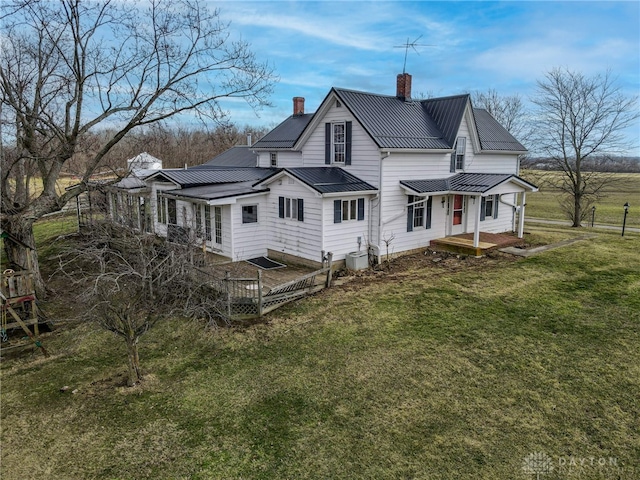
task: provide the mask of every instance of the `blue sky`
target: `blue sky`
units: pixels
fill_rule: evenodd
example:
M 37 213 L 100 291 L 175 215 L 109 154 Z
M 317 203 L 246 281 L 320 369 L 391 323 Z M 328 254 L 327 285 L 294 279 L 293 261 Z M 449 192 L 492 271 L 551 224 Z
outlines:
M 261 111 L 258 118 L 242 101 L 227 102 L 223 106 L 231 112 L 233 123 L 274 126 L 292 113 L 292 96 L 306 97 L 306 112 L 314 112 L 332 86 L 395 95 L 395 75 L 402 72 L 405 50 L 396 46 L 416 40 L 421 46 L 408 52 L 406 71 L 413 76 L 413 96 L 442 96 L 492 88 L 505 95 L 520 94 L 526 101 L 535 91 L 536 81 L 553 67 L 565 67 L 588 74 L 595 74 L 610 69 L 628 96 L 640 93 L 640 1 L 579 2 L 525 1 L 492 2 L 412 1 L 264 1 L 252 2 L 236 1 L 232 2 L 211 2 L 212 7 L 218 7 L 222 18 L 231 22 L 232 35 L 248 41 L 259 58 L 268 61 L 280 78 L 271 99 L 274 106 Z M 638 144 L 640 124 L 628 131 Z M 640 156 L 640 146 L 632 152 Z

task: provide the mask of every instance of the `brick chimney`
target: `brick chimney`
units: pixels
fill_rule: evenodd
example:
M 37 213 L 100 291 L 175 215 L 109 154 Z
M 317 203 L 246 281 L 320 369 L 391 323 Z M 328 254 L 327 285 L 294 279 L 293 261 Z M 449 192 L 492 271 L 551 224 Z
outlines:
M 404 101 L 411 101 L 411 82 L 412 78 L 410 74 L 407 73 L 397 74 L 397 92 L 396 97 Z
M 303 97 L 293 97 L 293 115 L 303 115 L 304 113 L 304 106 L 305 98 Z

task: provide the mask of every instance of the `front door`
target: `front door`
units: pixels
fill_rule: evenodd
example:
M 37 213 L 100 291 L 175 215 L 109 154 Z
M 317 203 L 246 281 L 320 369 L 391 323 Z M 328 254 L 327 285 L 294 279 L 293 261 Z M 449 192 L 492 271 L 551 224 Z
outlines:
M 454 195 L 453 198 L 451 213 L 451 235 L 455 235 L 465 233 L 466 227 L 466 197 L 462 195 Z

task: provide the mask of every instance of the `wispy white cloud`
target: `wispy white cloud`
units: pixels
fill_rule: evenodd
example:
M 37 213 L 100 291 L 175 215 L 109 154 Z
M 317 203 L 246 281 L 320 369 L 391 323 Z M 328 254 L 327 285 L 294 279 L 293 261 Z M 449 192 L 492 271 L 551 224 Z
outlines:
M 351 18 L 340 15 L 330 15 L 315 9 L 311 12 L 287 13 L 286 8 L 286 3 L 276 2 L 286 11 L 267 11 L 263 8 L 258 8 L 240 3 L 225 8 L 226 14 L 233 18 L 233 25 L 241 27 L 251 27 L 261 29 L 273 29 L 281 34 L 286 31 L 294 32 L 308 39 L 320 40 L 329 44 L 369 51 L 380 52 L 387 49 L 372 32 L 365 21 L 355 22 Z
M 566 67 L 590 74 L 610 69 L 624 84 L 627 90 L 635 94 L 640 87 L 640 3 L 624 1 L 590 2 L 533 2 L 365 1 L 304 1 L 216 2 L 211 4 L 221 8 L 222 18 L 231 22 L 232 33 L 249 41 L 257 55 L 274 66 L 281 79 L 275 90 L 273 101 L 277 107 L 264 113 L 262 118 L 290 115 L 290 97 L 297 95 L 306 97 L 309 112 L 319 104 L 332 86 L 389 94 L 395 92 L 395 75 L 402 71 L 405 53 L 401 44 L 416 41 L 421 45 L 408 51 L 406 70 L 413 75 L 413 88 L 416 93 L 427 92 L 443 95 L 493 88 L 504 94 L 519 94 L 526 98 L 534 92 L 537 81 L 552 67 Z
M 563 35 L 543 34 L 536 38 L 493 47 L 477 54 L 471 61 L 471 66 L 476 69 L 490 71 L 497 75 L 504 75 L 514 78 L 534 78 L 539 77 L 554 67 L 564 67 L 590 74 L 601 72 L 609 68 L 617 69 L 629 59 L 638 55 L 638 47 L 630 42 L 622 39 L 610 39 L 600 42 L 596 45 L 587 47 L 581 42 L 574 39 L 559 40 Z

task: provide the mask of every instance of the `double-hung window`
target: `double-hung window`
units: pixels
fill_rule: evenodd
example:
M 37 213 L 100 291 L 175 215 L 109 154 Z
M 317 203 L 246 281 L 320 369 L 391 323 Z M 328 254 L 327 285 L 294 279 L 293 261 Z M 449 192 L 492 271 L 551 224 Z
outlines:
M 334 200 L 334 223 L 338 223 L 355 220 L 360 221 L 364 220 L 365 202 L 365 198 L 357 198 L 359 199 L 341 200 Z
M 450 172 L 463 171 L 465 167 L 466 137 L 458 137 L 451 156 Z
M 498 195 L 491 195 L 486 197 L 482 197 L 481 204 L 481 211 L 480 220 L 483 221 L 488 218 L 498 218 Z
M 464 170 L 465 164 L 465 160 L 466 138 L 464 137 L 458 137 L 456 144 L 455 159 L 455 170 Z
M 345 123 L 333 123 L 333 163 L 345 163 Z
M 278 157 L 277 152 L 270 152 L 270 166 L 273 167 L 277 167 L 278 165 L 278 160 L 277 162 Z
M 432 196 L 427 199 L 423 197 L 408 195 L 407 216 L 407 231 L 410 232 L 417 228 L 431 229 L 432 202 Z
M 300 221 L 300 222 L 304 221 L 304 199 L 283 197 L 279 197 L 279 218 L 285 218 Z
M 347 165 L 351 165 L 351 149 L 352 123 L 350 120 L 341 122 L 325 123 L 325 164 Z

